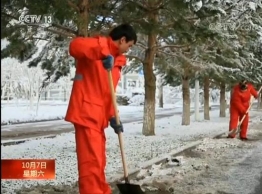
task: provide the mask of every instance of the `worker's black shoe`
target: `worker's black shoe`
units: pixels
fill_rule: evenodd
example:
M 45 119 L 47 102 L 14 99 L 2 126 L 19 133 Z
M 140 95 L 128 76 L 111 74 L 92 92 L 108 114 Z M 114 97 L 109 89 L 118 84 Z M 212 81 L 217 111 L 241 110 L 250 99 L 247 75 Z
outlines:
M 229 135 L 228 134 L 227 138 L 235 138 L 233 137 Z

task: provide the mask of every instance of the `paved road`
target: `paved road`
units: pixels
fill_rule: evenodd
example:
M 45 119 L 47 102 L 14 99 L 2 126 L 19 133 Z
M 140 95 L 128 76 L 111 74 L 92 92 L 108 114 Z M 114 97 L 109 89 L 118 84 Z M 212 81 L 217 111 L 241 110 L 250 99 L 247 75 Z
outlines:
M 242 163 L 238 163 L 240 164 L 231 168 L 232 173 L 229 179 L 229 181 L 233 188 L 235 188 L 235 193 L 242 194 L 261 194 L 262 192 L 262 133 L 256 135 L 256 137 L 251 137 L 256 145 L 255 149 L 253 149 L 251 153 L 246 156 L 241 156 L 241 155 L 238 157 L 243 157 Z M 256 125 L 256 129 L 261 129 L 262 131 L 262 122 L 260 122 L 260 123 Z M 252 139 L 250 143 L 252 144 Z
M 20 124 L 1 126 L 1 141 L 5 141 L 22 139 L 31 138 L 42 136 L 56 135 L 58 134 L 75 131 L 74 130 L 72 124 L 64 121 L 65 120 L 60 120 L 56 121 L 49 121 L 32 123 Z M 124 115 L 121 118 L 122 122 L 125 123 L 137 122 L 141 122 L 143 121 L 143 117 L 142 113 L 129 113 Z M 174 109 L 164 109 L 164 110 L 157 112 L 156 113 L 156 119 L 158 119 L 175 115 L 181 115 L 182 113 L 181 111 Z M 215 106 L 211 109 L 216 109 L 219 107 Z M 191 114 L 195 113 L 192 109 Z M 200 112 L 203 112 L 203 109 L 200 109 Z

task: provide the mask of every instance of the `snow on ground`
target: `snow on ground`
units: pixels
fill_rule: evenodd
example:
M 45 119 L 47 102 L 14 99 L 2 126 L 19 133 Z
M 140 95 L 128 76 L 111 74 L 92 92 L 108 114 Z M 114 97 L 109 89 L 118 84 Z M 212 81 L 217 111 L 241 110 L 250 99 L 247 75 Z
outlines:
M 195 122 L 193 116 L 191 119 L 191 126 L 181 126 L 181 116 L 176 115 L 169 118 L 165 118 L 156 120 L 156 136 L 152 136 L 146 137 L 141 134 L 142 128 L 142 124 L 136 123 L 125 124 L 124 140 L 125 150 L 129 169 L 139 168 L 143 162 L 160 155 L 167 153 L 172 150 L 184 145 L 189 141 L 191 141 L 200 137 L 209 137 L 218 133 L 227 131 L 228 127 L 228 118 L 218 118 L 219 112 L 217 111 L 210 111 L 211 121 L 201 121 Z M 29 187 L 38 183 L 41 184 L 45 184 L 49 183 L 54 185 L 59 184 L 69 185 L 73 183 L 77 180 L 76 155 L 75 150 L 74 133 L 66 133 L 51 139 L 33 140 L 19 145 L 7 146 L 2 146 L 2 159 L 7 158 L 37 158 L 56 159 L 56 180 L 52 181 L 14 181 L 2 180 L 2 188 L 8 193 L 12 192 L 12 189 L 19 189 L 22 185 Z M 122 174 L 122 166 L 117 136 L 110 127 L 109 129 L 106 129 L 107 141 L 107 165 L 106 172 L 108 179 L 120 174 Z
M 36 113 L 36 108 L 30 109 L 29 107 L 22 104 L 18 106 L 14 106 L 6 105 L 1 108 L 1 124 L 6 123 L 22 122 L 35 121 L 47 120 L 58 119 L 63 119 L 66 113 L 67 109 L 67 103 L 57 103 L 57 104 L 53 102 L 52 104 L 46 104 L 40 105 L 38 110 Z M 127 113 L 138 112 L 142 112 L 144 107 L 140 106 L 119 106 L 119 112 L 123 114 Z
M 34 104 L 34 106 L 31 110 L 28 105 L 28 102 L 24 101 L 20 101 L 18 102 L 12 101 L 8 103 L 6 102 L 1 101 L 2 105 L 1 110 L 1 124 L 12 123 L 22 122 L 37 121 L 46 120 L 63 119 L 65 115 L 67 110 L 68 102 L 58 101 L 42 101 L 37 111 L 36 104 Z M 143 113 L 143 106 L 120 106 L 118 107 L 119 109 L 120 115 L 123 115 L 133 113 L 135 114 L 139 112 Z M 182 106 L 182 101 L 181 99 L 176 102 L 177 103 L 171 104 L 164 104 L 164 109 L 162 108 L 158 108 L 158 106 L 156 106 L 156 111 L 161 110 L 172 108 L 181 108 Z M 191 108 L 194 108 L 194 104 L 192 102 L 191 104 Z M 209 105 L 216 105 L 216 103 L 212 103 Z
M 145 190 L 154 191 L 161 189 L 161 191 L 169 191 L 171 193 L 194 193 L 198 194 L 207 193 L 213 194 L 224 193 L 241 194 L 254 193 L 252 191 L 258 183 L 256 179 L 261 175 L 261 162 L 262 134 L 261 130 L 262 124 L 259 120 L 262 118 L 262 112 L 256 118 L 252 120 L 248 134 L 250 141 L 244 142 L 236 138 L 234 139 L 228 139 L 224 137 L 216 139 L 206 138 L 203 140 L 201 144 L 192 149 L 186 151 L 175 157 L 167 157 L 166 162 L 157 165 L 153 165 L 150 169 L 141 169 L 133 183 L 141 185 Z M 248 168 L 243 168 L 243 166 L 248 166 Z M 261 193 L 261 189 L 260 192 L 255 193 Z

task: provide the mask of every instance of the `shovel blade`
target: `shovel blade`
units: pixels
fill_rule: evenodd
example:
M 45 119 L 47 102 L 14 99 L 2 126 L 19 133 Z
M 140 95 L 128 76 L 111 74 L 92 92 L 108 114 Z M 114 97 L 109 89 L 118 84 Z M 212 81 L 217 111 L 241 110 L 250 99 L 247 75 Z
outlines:
M 229 135 L 237 135 L 240 131 L 240 127 L 239 126 L 235 129 L 231 130 L 228 134 Z
M 117 184 L 117 186 L 121 194 L 144 194 L 144 193 L 141 188 L 140 185 L 131 184 L 127 183 L 121 183 Z

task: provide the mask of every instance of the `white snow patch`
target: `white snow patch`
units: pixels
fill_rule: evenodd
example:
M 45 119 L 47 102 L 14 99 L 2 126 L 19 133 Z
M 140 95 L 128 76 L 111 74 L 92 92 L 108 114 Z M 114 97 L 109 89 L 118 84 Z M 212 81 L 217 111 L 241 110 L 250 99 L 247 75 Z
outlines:
M 252 2 L 249 2 L 249 8 L 252 10 L 256 11 L 257 6 L 256 3 Z
M 38 121 L 52 119 L 63 119 L 65 115 L 67 110 L 68 102 L 56 101 L 52 101 L 54 102 L 47 102 L 47 104 L 43 103 L 44 104 L 40 105 L 38 110 L 36 113 L 36 104 L 33 109 L 29 108 L 26 103 L 21 103 L 20 101 L 19 105 L 13 104 L 8 104 L 2 105 L 1 110 L 2 115 L 1 118 L 1 123 L 20 122 L 34 121 Z M 142 106 L 120 106 L 118 107 L 119 109 L 120 115 L 131 113 L 135 113 L 144 111 Z

